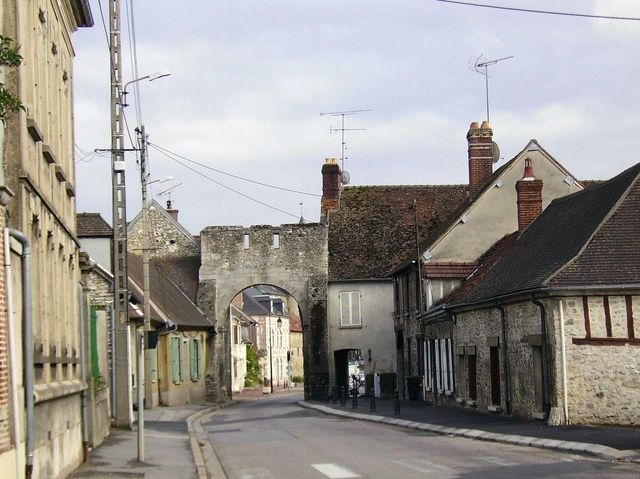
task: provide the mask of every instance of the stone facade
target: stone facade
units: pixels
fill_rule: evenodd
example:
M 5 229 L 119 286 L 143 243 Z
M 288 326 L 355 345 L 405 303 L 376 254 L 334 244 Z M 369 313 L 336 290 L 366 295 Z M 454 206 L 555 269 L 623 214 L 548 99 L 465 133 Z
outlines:
M 76 220 L 74 149 L 72 124 L 73 114 L 73 55 L 72 32 L 79 28 L 93 25 L 88 3 L 83 0 L 66 0 L 54 2 L 3 2 L 2 34 L 15 40 L 25 61 L 6 73 L 6 86 L 20 97 L 26 109 L 9 117 L 5 124 L 4 162 L 6 186 L 16 194 L 9 205 L 7 226 L 24 232 L 31 249 L 32 305 L 34 356 L 19 365 L 34 369 L 34 392 L 26 391 L 21 377 L 12 387 L 18 389 L 22 398 L 32 393 L 35 399 L 35 435 L 30 442 L 34 445 L 32 478 L 64 477 L 82 462 L 81 394 L 87 386 L 81 381 L 78 247 L 75 228 Z M 13 318 L 16 331 L 21 338 L 22 296 L 21 252 L 18 244 L 11 259 Z M 17 357 L 22 358 L 23 352 L 20 340 L 15 345 Z M 24 416 L 20 420 L 21 428 L 25 423 Z
M 327 227 L 319 224 L 300 224 L 296 225 L 241 227 L 206 227 L 201 234 L 201 256 L 200 283 L 198 294 L 198 305 L 215 324 L 216 333 L 211 340 L 206 370 L 207 398 L 213 401 L 224 401 L 231 397 L 231 333 L 229 321 L 229 306 L 236 295 L 248 287 L 259 284 L 273 285 L 283 289 L 297 301 L 302 320 L 304 340 L 305 393 L 308 398 L 318 383 L 328 385 L 328 369 L 326 315 L 327 273 L 328 256 L 327 247 Z
M 549 424 L 614 424 L 637 425 L 640 414 L 640 343 L 635 339 L 640 332 L 640 328 L 633 316 L 640 308 L 640 297 L 636 295 L 612 295 L 605 296 L 570 296 L 542 299 L 539 307 L 529 299 L 504 305 L 504 324 L 499 308 L 490 308 L 457 314 L 455 331 L 457 396 L 462 404 L 484 410 L 503 411 L 527 418 L 546 418 Z M 500 401 L 497 405 L 492 402 L 491 346 L 498 347 Z M 469 355 L 475 355 L 477 399 L 470 398 L 469 370 Z M 543 316 L 547 337 L 542 334 Z M 566 363 L 566 378 L 562 365 Z
M 198 255 L 200 251 L 199 244 L 189 232 L 177 222 L 176 215 L 173 215 L 154 200 L 149 205 L 148 210 L 149 232 L 149 258 L 162 257 L 169 257 Z M 127 246 L 128 250 L 137 255 L 142 255 L 143 245 L 143 216 L 141 211 L 128 225 L 128 239 Z

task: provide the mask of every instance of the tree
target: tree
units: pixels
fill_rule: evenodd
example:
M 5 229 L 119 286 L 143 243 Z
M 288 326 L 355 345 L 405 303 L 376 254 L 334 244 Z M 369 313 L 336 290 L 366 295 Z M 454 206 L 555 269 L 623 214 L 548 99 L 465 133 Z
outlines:
M 13 41 L 11 38 L 0 35 L 0 66 L 17 67 L 22 61 L 22 57 L 18 52 L 18 48 L 13 45 Z M 4 83 L 0 82 L 0 119 L 3 123 L 8 115 L 24 109 L 22 102 L 16 97 L 11 94 L 5 87 Z

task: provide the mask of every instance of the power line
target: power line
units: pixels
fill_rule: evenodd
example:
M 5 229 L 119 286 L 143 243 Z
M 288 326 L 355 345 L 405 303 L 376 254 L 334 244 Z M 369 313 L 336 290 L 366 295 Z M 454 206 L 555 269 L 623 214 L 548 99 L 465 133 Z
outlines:
M 435 0 L 439 2 L 455 4 L 461 5 L 495 9 L 527 13 L 531 13 L 562 16 L 575 17 L 598 19 L 631 21 L 640 21 L 640 17 L 634 17 L 612 16 L 602 15 L 586 14 L 567 12 L 562 12 L 512 7 L 485 4 L 453 0 Z
M 322 195 L 295 190 L 269 184 L 253 180 L 226 172 L 195 161 L 170 151 L 170 150 L 149 142 L 148 145 L 153 147 L 160 152 L 167 156 L 171 155 L 177 157 L 206 169 L 250 183 L 256 184 L 260 186 L 271 188 L 292 193 L 300 194 L 308 196 L 321 197 Z
M 149 143 L 148 145 L 154 146 L 156 150 L 163 154 L 177 163 L 193 172 L 214 183 L 220 186 L 249 200 L 271 209 L 292 217 L 298 218 L 298 215 L 285 211 L 279 208 L 275 207 L 241 192 L 225 185 L 222 183 L 210 177 L 190 166 L 173 157 Z

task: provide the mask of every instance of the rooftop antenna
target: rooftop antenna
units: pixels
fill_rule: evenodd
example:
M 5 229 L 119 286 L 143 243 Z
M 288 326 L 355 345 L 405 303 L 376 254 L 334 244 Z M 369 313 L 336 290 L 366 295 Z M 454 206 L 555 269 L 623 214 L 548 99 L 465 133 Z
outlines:
M 182 182 L 181 182 L 167 189 L 166 189 L 156 195 L 159 197 L 166 195 L 168 195 L 168 198 L 166 204 L 168 210 L 172 209 L 172 207 L 171 192 L 175 189 L 183 184 Z
M 300 217 L 299 224 L 303 224 L 306 223 L 305 218 L 304 220 L 303 209 L 303 202 L 299 203 L 301 213 Z
M 494 60 L 482 61 L 484 54 L 481 54 L 475 61 L 473 65 L 473 70 L 485 76 L 486 103 L 487 122 L 490 123 L 489 110 L 489 98 L 488 67 L 496 64 L 499 62 L 513 58 L 513 56 L 509 56 L 500 58 Z
M 334 132 L 341 131 L 341 170 L 344 171 L 344 160 L 346 159 L 345 154 L 346 145 L 345 140 L 345 131 L 360 131 L 367 130 L 364 128 L 345 128 L 345 116 L 352 115 L 362 112 L 369 112 L 373 110 L 367 109 L 361 109 L 357 110 L 343 111 L 325 112 L 321 112 L 320 115 L 323 116 L 329 115 L 334 117 L 341 116 L 341 127 L 339 128 L 330 127 L 330 134 Z

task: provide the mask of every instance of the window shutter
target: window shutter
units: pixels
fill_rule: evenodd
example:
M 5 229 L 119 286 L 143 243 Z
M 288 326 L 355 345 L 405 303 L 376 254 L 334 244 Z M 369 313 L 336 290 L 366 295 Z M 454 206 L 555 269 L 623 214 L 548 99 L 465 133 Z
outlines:
M 190 378 L 192 381 L 197 380 L 196 361 L 196 349 L 197 347 L 196 340 L 190 338 L 189 343 L 189 358 Z
M 351 324 L 361 324 L 360 297 L 360 292 L 352 292 L 351 295 L 352 312 L 351 317 Z
M 180 382 L 180 360 L 179 356 L 180 352 L 180 338 L 176 337 L 171 337 L 171 355 L 172 377 L 172 381 L 176 384 Z

